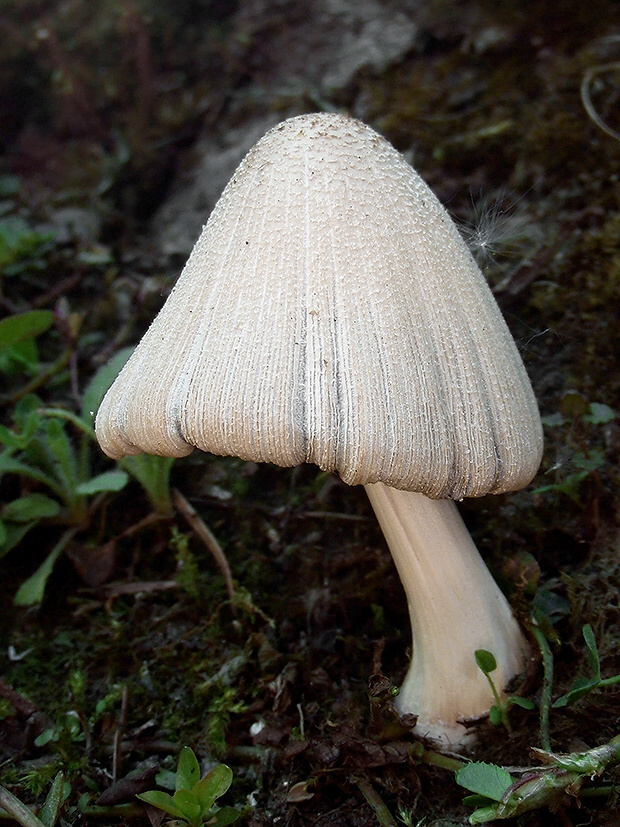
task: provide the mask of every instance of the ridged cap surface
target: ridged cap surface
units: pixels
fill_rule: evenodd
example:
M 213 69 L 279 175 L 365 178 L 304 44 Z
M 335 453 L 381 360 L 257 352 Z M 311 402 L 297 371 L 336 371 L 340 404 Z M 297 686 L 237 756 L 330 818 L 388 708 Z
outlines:
M 528 483 L 538 468 L 542 450 L 542 431 L 534 394 L 515 345 L 490 290 L 451 219 L 427 185 L 390 144 L 362 122 L 336 114 L 312 114 L 289 119 L 268 132 L 244 158 L 218 202 L 168 300 L 106 396 L 96 417 L 96 434 L 104 451 L 113 459 L 142 451 L 169 456 L 185 456 L 195 447 L 212 453 L 287 466 L 308 462 L 336 472 L 349 484 L 377 482 L 439 498 L 460 498 L 517 489 Z

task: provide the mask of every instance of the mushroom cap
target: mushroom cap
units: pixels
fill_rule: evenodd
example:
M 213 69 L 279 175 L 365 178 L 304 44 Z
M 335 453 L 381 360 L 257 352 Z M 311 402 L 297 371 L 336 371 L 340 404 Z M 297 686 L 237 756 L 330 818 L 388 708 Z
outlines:
M 166 456 L 184 456 L 197 449 L 286 467 L 308 462 L 338 473 L 347 484 L 384 483 L 395 488 L 418 491 L 434 498 L 461 498 L 518 489 L 532 480 L 542 454 L 542 430 L 535 397 L 518 351 L 485 280 L 450 217 L 423 180 L 385 139 L 363 123 L 339 114 L 312 114 L 290 118 L 269 131 L 246 155 L 216 205 L 166 303 L 103 400 L 96 418 L 96 433 L 104 452 L 114 459 L 143 451 Z

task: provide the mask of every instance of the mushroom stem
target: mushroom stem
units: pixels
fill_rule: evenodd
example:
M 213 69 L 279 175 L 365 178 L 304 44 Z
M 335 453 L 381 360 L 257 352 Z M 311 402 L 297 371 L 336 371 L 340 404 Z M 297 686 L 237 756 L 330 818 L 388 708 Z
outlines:
M 494 653 L 498 667 L 492 676 L 498 691 L 503 690 L 510 680 L 522 671 L 528 647 L 506 599 L 490 574 L 469 534 L 454 502 L 450 500 L 431 500 L 422 494 L 394 489 L 378 482 L 365 487 L 393 557 L 407 596 L 412 629 L 413 658 L 394 706 L 400 714 L 412 713 L 418 716 L 414 732 L 442 746 L 457 750 L 465 747 L 470 739 L 466 722 L 485 716 L 494 702 L 493 693 L 487 679 L 475 662 L 475 650 L 484 649 Z

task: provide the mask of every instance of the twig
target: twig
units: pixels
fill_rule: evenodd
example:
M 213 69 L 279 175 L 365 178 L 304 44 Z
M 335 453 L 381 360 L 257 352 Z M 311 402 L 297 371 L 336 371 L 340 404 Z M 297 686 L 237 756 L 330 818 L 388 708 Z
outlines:
M 122 738 L 126 726 L 129 694 L 127 685 L 124 685 L 122 689 L 121 708 L 118 724 L 114 734 L 113 743 L 112 768 L 112 782 L 115 783 L 117 781 L 121 758 L 121 751 Z
M 150 754 L 161 754 L 168 755 L 173 754 L 179 751 L 179 747 L 178 743 L 160 739 L 148 739 L 132 738 L 121 741 L 121 752 L 126 753 L 135 751 Z M 103 747 L 104 751 L 108 753 L 113 752 L 113 745 L 108 745 Z
M 114 538 L 116 541 L 130 537 L 155 523 L 170 519 L 168 515 L 155 512 L 148 513 L 148 515 L 124 530 Z
M 58 296 L 64 295 L 80 283 L 83 277 L 83 273 L 76 273 L 57 282 L 48 290 L 36 297 L 32 302 L 32 308 L 40 308 L 52 303 Z
M 26 718 L 29 718 L 38 711 L 37 706 L 22 695 L 10 685 L 0 678 L 0 697 L 9 701 L 16 711 Z
M 320 510 L 311 510 L 297 513 L 293 515 L 301 519 L 310 518 L 332 520 L 339 520 L 352 522 L 371 523 L 372 518 L 361 515 L 336 512 L 332 512 Z
M 194 532 L 203 542 L 212 555 L 224 578 L 230 600 L 234 603 L 235 591 L 231 570 L 227 559 L 217 540 L 196 511 L 178 490 L 174 489 L 172 494 L 173 504 L 186 520 Z
M 179 586 L 176 580 L 166 580 L 164 581 L 144 581 L 109 583 L 102 586 L 95 590 L 97 593 L 101 593 L 104 599 L 108 600 L 123 595 L 129 595 L 143 593 L 151 593 L 159 591 L 177 589 Z M 92 592 L 91 588 L 83 591 Z

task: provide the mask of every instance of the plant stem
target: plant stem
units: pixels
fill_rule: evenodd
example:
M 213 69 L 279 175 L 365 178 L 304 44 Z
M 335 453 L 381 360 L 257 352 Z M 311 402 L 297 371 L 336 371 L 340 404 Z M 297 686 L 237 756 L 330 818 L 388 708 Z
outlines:
M 381 827 L 397 827 L 396 823 L 384 801 L 367 780 L 360 778 L 355 778 L 355 783 L 359 789 L 366 801 L 373 809 Z
M 4 787 L 0 785 L 0 806 L 16 821 L 23 827 L 43 827 L 42 823 L 27 806 L 23 804 L 20 800 Z
M 466 766 L 466 762 L 445 755 L 431 750 L 425 749 L 421 758 L 421 762 L 444 769 L 456 772 Z
M 495 708 L 499 711 L 501 723 L 505 728 L 509 736 L 512 736 L 513 732 L 508 716 L 507 709 L 507 702 L 500 697 L 494 682 L 489 673 L 485 672 L 485 675 L 488 681 L 495 700 Z
M 550 712 L 553 681 L 554 666 L 553 657 L 549 644 L 542 630 L 537 625 L 531 624 L 530 629 L 539 647 L 541 653 L 543 665 L 543 684 L 541 693 L 540 708 L 540 725 L 539 730 L 542 750 L 551 751 L 549 728 L 549 716 Z
M 603 786 L 581 789 L 579 793 L 579 798 L 607 798 L 620 789 L 617 785 L 605 785 Z
M 77 428 L 94 441 L 96 440 L 95 431 L 78 416 L 75 414 L 62 408 L 53 408 L 49 407 L 37 409 L 42 416 L 44 416 L 63 419 L 71 423 Z

